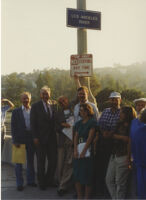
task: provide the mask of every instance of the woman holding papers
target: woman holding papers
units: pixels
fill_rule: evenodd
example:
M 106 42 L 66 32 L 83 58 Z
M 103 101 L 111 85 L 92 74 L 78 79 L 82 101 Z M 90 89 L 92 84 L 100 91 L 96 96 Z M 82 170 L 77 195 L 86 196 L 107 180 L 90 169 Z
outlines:
M 95 133 L 96 122 L 93 118 L 94 113 L 93 110 L 92 106 L 86 103 L 80 105 L 80 116 L 83 118 L 75 124 L 75 128 L 74 147 L 74 153 L 73 172 L 74 178 L 77 195 L 78 199 L 83 199 L 84 195 L 82 190 L 83 188 L 81 187 L 85 186 L 85 199 L 90 199 L 92 181 L 93 179 L 93 160 L 91 152 L 91 146 Z

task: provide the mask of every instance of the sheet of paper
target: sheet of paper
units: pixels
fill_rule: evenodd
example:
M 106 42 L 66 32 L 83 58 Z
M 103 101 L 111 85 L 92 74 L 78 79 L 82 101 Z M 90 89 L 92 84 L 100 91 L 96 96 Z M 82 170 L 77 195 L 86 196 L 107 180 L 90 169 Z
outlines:
M 71 127 L 69 128 L 65 128 L 61 131 L 71 140 L 72 140 L 72 134 L 74 122 L 74 117 L 72 116 L 70 117 L 65 121 L 69 124 L 70 124 Z
M 79 155 L 79 157 L 84 148 L 86 144 L 87 143 L 82 143 L 78 144 L 78 148 L 77 146 Z M 89 157 L 90 155 L 89 147 L 86 152 L 85 157 Z

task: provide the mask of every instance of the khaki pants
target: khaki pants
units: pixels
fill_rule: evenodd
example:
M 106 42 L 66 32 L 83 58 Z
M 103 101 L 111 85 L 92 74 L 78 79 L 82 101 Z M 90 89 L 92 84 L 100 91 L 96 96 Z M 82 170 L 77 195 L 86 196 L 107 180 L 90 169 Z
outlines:
M 72 144 L 70 140 L 69 140 L 66 136 L 65 141 L 63 146 L 58 148 L 58 159 L 57 170 L 59 186 L 59 189 L 67 189 L 67 186 L 70 180 L 71 180 L 73 168 L 72 167 L 72 161 L 73 153 Z
M 114 156 L 111 156 L 108 167 L 106 177 L 106 183 L 110 194 L 113 200 L 114 199 L 125 199 L 125 198 L 127 191 L 127 184 L 129 172 L 127 161 L 127 156 L 122 156 L 118 157 Z

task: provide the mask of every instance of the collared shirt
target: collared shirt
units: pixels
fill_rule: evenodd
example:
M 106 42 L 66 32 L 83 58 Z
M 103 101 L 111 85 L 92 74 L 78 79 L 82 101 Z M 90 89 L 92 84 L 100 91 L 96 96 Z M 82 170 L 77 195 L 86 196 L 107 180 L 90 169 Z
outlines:
M 120 113 L 120 109 L 118 109 L 114 112 L 112 112 L 111 108 L 106 108 L 102 113 L 102 114 L 99 120 L 99 125 L 101 130 L 114 131 L 116 127 L 117 123 L 119 119 Z
M 47 106 L 48 106 L 50 113 L 50 118 L 52 118 L 52 111 L 49 100 L 47 103 L 42 100 L 44 107 L 46 112 L 48 113 L 48 111 Z
M 30 113 L 31 107 L 27 109 L 22 105 L 22 109 L 25 121 L 26 129 L 27 130 L 29 131 L 30 129 Z
M 8 105 L 4 106 L 2 106 L 1 109 L 1 126 L 4 126 L 5 121 L 6 117 L 6 113 L 10 108 L 10 106 Z
M 80 103 L 79 103 L 75 105 L 74 110 L 74 115 L 75 123 L 82 119 L 79 115 L 80 105 Z M 95 104 L 88 101 L 84 102 L 87 103 L 91 105 L 93 109 L 94 113 L 94 119 L 97 120 L 98 120 L 99 114 L 99 113 L 98 109 Z

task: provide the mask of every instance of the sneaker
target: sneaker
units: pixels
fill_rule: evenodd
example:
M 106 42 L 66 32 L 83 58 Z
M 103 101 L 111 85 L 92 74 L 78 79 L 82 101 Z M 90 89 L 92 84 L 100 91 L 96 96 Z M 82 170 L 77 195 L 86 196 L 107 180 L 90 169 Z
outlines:
M 63 189 L 59 189 L 58 191 L 57 189 L 57 192 L 59 196 L 63 196 L 67 191 Z
M 45 185 L 41 185 L 39 186 L 40 190 L 46 190 L 47 189 Z

